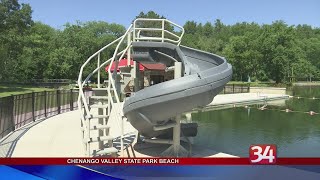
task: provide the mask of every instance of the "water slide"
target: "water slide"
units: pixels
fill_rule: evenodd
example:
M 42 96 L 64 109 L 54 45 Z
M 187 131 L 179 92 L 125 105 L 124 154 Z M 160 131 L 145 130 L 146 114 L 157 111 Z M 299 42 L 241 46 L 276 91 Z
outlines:
M 126 99 L 123 108 L 124 115 L 128 118 L 133 127 L 137 129 L 141 135 L 149 138 L 156 137 L 169 133 L 168 130 L 159 130 L 154 127 L 165 126 L 173 122 L 173 118 L 177 115 L 191 110 L 197 107 L 203 107 L 209 104 L 213 99 L 223 88 L 228 81 L 230 81 L 232 74 L 232 66 L 227 63 L 226 59 L 220 56 L 210 53 L 188 47 L 164 42 L 154 42 L 142 41 L 132 43 L 133 53 L 133 59 L 138 62 L 149 63 L 162 63 L 169 67 L 173 67 L 177 62 L 181 62 L 182 66 L 181 73 L 181 77 L 154 85 L 143 89 L 135 93 L 130 97 Z

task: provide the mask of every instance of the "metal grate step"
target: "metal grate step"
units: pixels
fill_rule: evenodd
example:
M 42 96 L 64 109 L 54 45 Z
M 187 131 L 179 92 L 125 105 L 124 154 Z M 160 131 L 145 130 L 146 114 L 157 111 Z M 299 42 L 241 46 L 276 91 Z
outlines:
M 98 125 L 100 124 L 96 125 L 90 128 L 90 130 L 94 130 L 103 129 L 109 129 L 110 127 L 111 126 L 103 125 Z
M 108 108 L 108 105 L 104 104 L 94 104 L 89 107 L 94 108 L 101 108 L 105 109 Z
M 109 89 L 107 88 L 92 88 L 92 90 L 97 91 L 97 90 L 106 91 Z
M 106 96 L 91 96 L 88 98 L 92 99 L 99 100 L 108 100 L 108 97 Z
M 110 116 L 108 115 L 91 115 L 91 118 L 108 118 Z
M 89 143 L 103 141 L 107 141 L 115 139 L 111 136 L 99 136 L 101 137 L 90 138 L 88 142 Z

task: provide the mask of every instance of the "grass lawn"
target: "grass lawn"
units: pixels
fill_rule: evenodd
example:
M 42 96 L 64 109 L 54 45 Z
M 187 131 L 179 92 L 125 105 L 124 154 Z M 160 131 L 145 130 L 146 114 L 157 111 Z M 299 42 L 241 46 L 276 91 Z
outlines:
M 20 85 L 13 84 L 8 85 L 0 84 L 0 97 L 3 97 L 12 95 L 21 94 L 29 93 L 33 91 L 36 92 L 48 90 L 46 91 L 53 90 L 49 88 L 33 87 L 34 86 Z

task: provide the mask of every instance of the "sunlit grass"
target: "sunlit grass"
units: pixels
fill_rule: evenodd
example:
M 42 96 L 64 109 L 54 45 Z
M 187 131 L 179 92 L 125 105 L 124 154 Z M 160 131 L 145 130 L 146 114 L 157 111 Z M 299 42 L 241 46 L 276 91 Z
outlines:
M 250 82 L 235 81 L 231 81 L 227 83 L 229 84 L 227 85 L 233 85 L 231 84 L 240 85 L 249 85 L 249 83 L 251 87 L 285 87 L 288 85 L 284 83 L 275 84 L 277 83 L 269 82 L 252 82 L 248 83 Z
M 8 85 L 0 84 L 0 97 L 3 97 L 12 95 L 23 94 L 32 92 L 47 91 L 54 90 L 50 88 L 37 87 L 33 86 L 23 85 L 10 84 Z

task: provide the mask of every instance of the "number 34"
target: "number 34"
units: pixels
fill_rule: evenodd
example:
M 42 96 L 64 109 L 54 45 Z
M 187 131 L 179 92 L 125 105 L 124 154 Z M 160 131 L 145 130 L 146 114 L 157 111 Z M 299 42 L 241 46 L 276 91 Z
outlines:
M 264 160 L 268 160 L 269 163 L 274 163 L 275 159 L 274 150 L 274 148 L 271 148 L 271 150 L 269 145 L 265 146 L 252 146 L 251 149 L 251 153 L 253 153 L 253 157 L 256 157 L 256 159 L 255 159 L 251 157 L 250 159 L 252 163 L 258 163 Z

